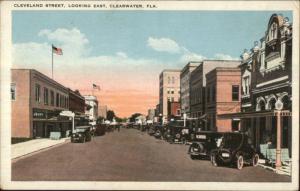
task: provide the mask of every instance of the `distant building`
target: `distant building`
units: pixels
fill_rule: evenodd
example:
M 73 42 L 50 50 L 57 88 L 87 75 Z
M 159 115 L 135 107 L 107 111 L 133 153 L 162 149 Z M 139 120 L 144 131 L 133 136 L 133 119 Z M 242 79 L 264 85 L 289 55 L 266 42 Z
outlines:
M 159 77 L 159 97 L 160 113 L 163 117 L 167 117 L 168 111 L 168 102 L 179 102 L 180 100 L 180 70 L 168 69 L 162 71 Z
M 147 118 L 148 120 L 152 120 L 153 122 L 155 115 L 155 109 L 148 109 L 148 113 Z
M 206 113 L 206 101 L 205 97 L 206 93 L 206 80 L 205 75 L 217 67 L 237 67 L 240 65 L 241 61 L 235 60 L 203 60 L 197 68 L 192 71 L 190 79 L 190 117 L 197 118 L 198 118 L 202 116 Z
M 201 63 L 199 62 L 190 62 L 181 70 L 180 77 L 180 97 L 181 113 L 184 114 L 184 113 L 187 114 L 188 118 L 190 115 L 190 82 L 191 72 Z
M 88 117 L 90 122 L 96 122 L 96 121 L 98 117 L 98 102 L 97 97 L 90 95 L 85 95 L 84 98 L 85 98 L 85 102 L 88 106 L 85 112 L 85 113 Z
M 206 74 L 206 92 L 205 96 L 206 100 L 205 108 L 207 117 L 206 120 L 206 130 L 224 132 L 239 131 L 239 120 L 233 119 L 219 119 L 216 115 L 227 113 L 233 113 L 240 112 L 240 101 L 241 97 L 240 93 L 241 87 L 240 83 L 241 81 L 241 72 L 240 68 L 236 67 L 218 67 Z
M 72 91 L 74 90 L 68 89 L 69 93 L 69 110 L 75 113 L 75 126 L 81 125 L 85 125 L 87 122 L 87 117 L 85 114 L 85 107 L 86 109 L 85 99 L 80 93 L 78 90 Z
M 74 90 L 68 89 L 69 91 L 69 110 L 75 113 L 76 114 L 80 115 L 84 115 L 85 113 L 85 99 L 80 93 L 78 90 L 72 91 Z
M 178 102 L 168 102 L 168 117 L 169 119 L 173 118 L 177 118 L 181 116 L 180 103 Z
M 11 124 L 12 130 L 11 128 L 12 137 L 37 138 L 50 136 L 50 132 L 56 131 L 57 132 L 61 132 L 62 136 L 65 136 L 66 131 L 71 129 L 71 121 L 67 118 L 59 116 L 59 113 L 64 110 L 68 110 L 69 106 L 69 90 L 65 87 L 47 76 L 33 69 L 11 69 L 11 107 L 12 111 L 11 115 L 12 119 Z
M 98 115 L 99 117 L 103 117 L 105 120 L 107 117 L 107 113 L 108 109 L 106 105 L 99 105 L 98 108 Z

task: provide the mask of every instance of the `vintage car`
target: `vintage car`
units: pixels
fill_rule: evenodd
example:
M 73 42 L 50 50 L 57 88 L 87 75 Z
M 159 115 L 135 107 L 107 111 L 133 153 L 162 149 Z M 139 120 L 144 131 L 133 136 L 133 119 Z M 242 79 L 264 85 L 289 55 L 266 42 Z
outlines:
M 209 157 L 210 155 L 211 150 L 218 148 L 217 147 L 217 140 L 223 136 L 223 133 L 210 131 L 201 131 L 195 133 L 195 137 L 193 140 L 193 142 L 189 148 L 188 153 L 190 155 L 191 159 L 198 159 L 204 157 Z
M 148 132 L 149 135 L 152 136 L 155 134 L 155 126 L 150 126 Z
M 163 139 L 163 136 L 166 129 L 164 125 L 156 125 L 154 128 L 155 134 L 154 132 L 154 137 L 159 139 Z
M 193 138 L 194 140 L 195 132 L 196 132 L 200 129 L 195 122 L 196 121 L 188 120 L 186 122 L 184 126 L 184 120 L 179 120 L 171 122 L 167 125 L 167 130 L 164 132 L 166 132 L 164 136 L 167 141 L 171 143 L 186 143 L 192 141 Z
M 71 141 L 72 143 L 77 142 L 81 142 L 83 143 L 87 141 L 91 141 L 91 136 L 92 138 L 91 131 L 91 126 L 77 126 L 71 136 Z
M 217 143 L 219 147 L 211 151 L 211 161 L 212 165 L 216 166 L 223 165 L 234 165 L 237 169 L 241 170 L 243 168 L 244 164 L 248 164 L 253 166 L 257 166 L 258 164 L 259 156 L 247 135 L 243 133 L 234 132 L 232 133 L 224 133 L 224 135 L 220 138 L 218 143 Z
M 98 124 L 96 125 L 95 134 L 97 136 L 101 136 L 105 134 L 106 130 L 106 124 Z

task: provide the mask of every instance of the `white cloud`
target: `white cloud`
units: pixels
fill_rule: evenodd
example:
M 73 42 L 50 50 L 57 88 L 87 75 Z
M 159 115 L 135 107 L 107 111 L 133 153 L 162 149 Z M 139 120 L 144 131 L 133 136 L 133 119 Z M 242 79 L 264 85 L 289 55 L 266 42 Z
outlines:
M 176 53 L 180 53 L 180 46 L 174 40 L 167 38 L 157 38 L 149 37 L 148 40 L 148 46 L 157 51 L 162 52 Z
M 74 88 L 99 81 L 104 83 L 112 89 L 115 88 L 122 88 L 129 84 L 134 84 L 138 87 L 146 88 L 146 84 L 150 84 L 157 80 L 157 75 L 167 64 L 154 59 L 134 58 L 129 57 L 125 52 L 116 52 L 115 55 L 101 55 L 91 56 L 89 53 L 91 47 L 87 38 L 81 31 L 75 28 L 73 29 L 59 29 L 52 31 L 47 29 L 39 31 L 38 36 L 46 38 L 49 43 L 38 43 L 34 42 L 20 43 L 13 44 L 13 68 L 33 68 L 51 77 L 51 43 L 55 44 L 58 47 L 62 48 L 63 52 L 62 56 L 58 55 L 54 55 L 54 78 L 69 87 Z M 130 78 L 127 76 L 135 76 L 134 78 Z
M 204 56 L 190 51 L 184 47 L 182 47 L 182 51 L 183 53 L 180 59 L 180 62 L 186 63 L 190 61 L 201 61 L 207 58 Z
M 122 52 L 117 52 L 116 55 L 122 58 L 127 58 L 128 57 L 126 53 Z
M 236 58 L 226 54 L 218 53 L 214 55 L 214 59 L 221 60 L 239 60 L 239 58 Z

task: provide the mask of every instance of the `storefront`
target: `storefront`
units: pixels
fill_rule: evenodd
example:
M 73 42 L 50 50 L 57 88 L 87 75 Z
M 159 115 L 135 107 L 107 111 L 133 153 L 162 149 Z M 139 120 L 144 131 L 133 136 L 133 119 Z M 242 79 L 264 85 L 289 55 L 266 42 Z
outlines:
M 71 130 L 72 126 L 71 119 L 70 121 L 67 117 L 59 116 L 59 110 L 55 111 L 40 109 L 33 108 L 33 113 L 33 137 L 36 138 L 49 138 L 51 132 L 60 132 L 63 138 L 64 136 L 65 138 L 67 130 Z
M 241 124 L 240 125 L 240 130 L 247 133 L 252 140 L 256 148 L 259 149 L 261 144 L 265 144 L 268 143 L 272 145 L 276 150 L 276 167 L 281 167 L 281 148 L 288 148 L 290 157 L 291 157 L 292 153 L 292 142 L 291 138 L 292 132 L 291 119 L 292 121 L 292 112 L 288 110 L 274 110 L 270 111 L 248 112 L 238 113 L 224 114 L 218 115 L 218 118 L 225 119 L 240 119 Z

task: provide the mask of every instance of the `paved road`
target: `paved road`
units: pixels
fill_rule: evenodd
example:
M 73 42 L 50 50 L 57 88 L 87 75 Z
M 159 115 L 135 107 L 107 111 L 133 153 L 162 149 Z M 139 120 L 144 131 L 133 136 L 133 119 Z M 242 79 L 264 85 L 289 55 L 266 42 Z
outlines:
M 60 181 L 77 180 L 86 181 L 214 181 L 218 181 L 267 182 L 284 182 L 291 181 L 290 177 L 276 174 L 260 167 L 246 167 L 240 171 L 233 168 L 225 167 L 213 167 L 208 160 L 191 160 L 187 154 L 188 146 L 184 145 L 172 144 L 157 139 L 135 129 L 122 129 L 120 133 L 116 131 L 101 137 L 96 137 L 90 142 L 84 144 L 78 143 L 69 143 L 34 155 L 17 161 L 12 164 L 12 180 L 29 180 L 46 181 L 53 180 Z

